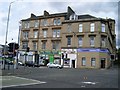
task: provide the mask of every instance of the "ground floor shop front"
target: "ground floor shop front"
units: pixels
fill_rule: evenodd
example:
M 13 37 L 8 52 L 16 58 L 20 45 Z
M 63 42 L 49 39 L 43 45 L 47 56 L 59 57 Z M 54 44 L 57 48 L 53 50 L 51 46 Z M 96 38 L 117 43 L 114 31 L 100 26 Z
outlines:
M 110 55 L 111 55 L 109 51 L 106 49 L 102 49 L 96 48 L 98 49 L 94 48 L 81 48 L 77 49 L 62 49 L 61 65 L 65 66 L 63 67 L 78 68 L 93 68 L 97 69 L 102 68 L 109 68 L 111 66 L 112 62 Z
M 32 61 L 38 64 L 46 66 L 47 64 L 47 63 L 51 62 L 59 64 L 66 68 L 96 68 L 94 69 L 101 68 L 109 68 L 111 65 L 112 60 L 111 59 L 110 55 L 111 55 L 109 51 L 107 49 L 91 48 L 80 48 L 76 49 L 61 49 L 61 51 L 41 51 L 37 52 L 37 56 L 35 53 L 36 52 L 28 52 L 26 57 L 25 53 L 27 52 L 21 51 L 19 53 L 19 60 L 21 60 L 23 62 L 28 61 Z

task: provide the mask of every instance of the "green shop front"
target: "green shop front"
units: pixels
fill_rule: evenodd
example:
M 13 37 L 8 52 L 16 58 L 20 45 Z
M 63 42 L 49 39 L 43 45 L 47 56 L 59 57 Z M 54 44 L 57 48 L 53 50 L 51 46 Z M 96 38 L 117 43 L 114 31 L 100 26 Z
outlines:
M 59 51 L 39 51 L 39 57 L 40 59 L 39 60 L 40 64 L 44 65 L 48 65 L 46 64 L 50 62 L 60 64 L 61 60 L 61 52 Z

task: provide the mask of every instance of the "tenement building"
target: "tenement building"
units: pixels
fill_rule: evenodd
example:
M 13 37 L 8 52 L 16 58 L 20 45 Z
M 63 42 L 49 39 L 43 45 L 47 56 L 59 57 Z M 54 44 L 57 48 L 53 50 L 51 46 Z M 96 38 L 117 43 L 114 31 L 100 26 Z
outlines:
M 46 65 L 48 62 L 52 62 L 60 64 L 64 66 L 64 67 L 77 68 L 109 68 L 114 58 L 113 58 L 116 53 L 116 45 L 115 24 L 115 20 L 108 18 L 104 19 L 95 17 L 88 14 L 86 15 L 78 15 L 69 7 L 68 6 L 67 11 L 67 12 L 62 13 L 48 14 L 50 13 L 46 11 L 45 10 L 43 15 L 39 16 L 32 14 L 31 13 L 31 17 L 26 19 L 21 20 L 22 24 L 20 38 L 20 46 L 19 50 L 20 54 L 20 58 L 24 63 L 25 59 L 28 61 L 32 61 L 36 63 L 36 62 L 42 65 Z M 25 52 L 28 46 L 30 48 L 29 52 Z M 38 54 L 36 58 L 36 53 Z M 26 55 L 27 57 L 24 57 Z

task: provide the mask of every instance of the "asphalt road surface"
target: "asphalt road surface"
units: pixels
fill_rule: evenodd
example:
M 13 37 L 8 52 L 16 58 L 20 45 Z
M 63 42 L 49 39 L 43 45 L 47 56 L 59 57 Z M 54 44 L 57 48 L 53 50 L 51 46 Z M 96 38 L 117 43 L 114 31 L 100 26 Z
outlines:
M 19 67 L 19 69 L 15 70 L 3 70 L 2 73 L 3 76 L 13 76 L 20 77 L 24 78 L 31 79 L 39 81 L 43 81 L 47 83 L 39 84 L 28 85 L 20 86 L 19 85 L 12 87 L 8 87 L 11 88 L 118 88 L 118 68 L 102 69 L 83 69 L 65 68 L 61 69 L 53 68 L 39 67 L 41 68 L 33 67 Z

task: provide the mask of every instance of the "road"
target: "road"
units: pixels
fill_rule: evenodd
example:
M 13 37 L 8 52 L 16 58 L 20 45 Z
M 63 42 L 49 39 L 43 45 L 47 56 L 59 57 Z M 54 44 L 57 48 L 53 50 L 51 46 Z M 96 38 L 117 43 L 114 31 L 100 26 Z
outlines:
M 32 79 L 34 80 L 43 81 L 47 83 L 41 84 L 28 85 L 22 86 L 16 86 L 16 88 L 118 88 L 118 70 L 117 68 L 105 69 L 79 69 L 69 68 L 65 68 L 61 69 L 53 68 L 39 67 L 41 68 L 33 67 L 29 67 L 23 68 L 25 67 L 19 67 L 19 69 L 12 71 L 14 70 L 4 70 L 2 74 L 3 75 L 15 76 L 19 77 Z M 11 88 L 13 87 L 8 87 Z

